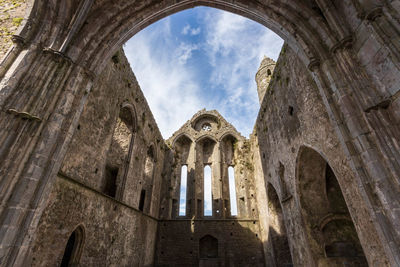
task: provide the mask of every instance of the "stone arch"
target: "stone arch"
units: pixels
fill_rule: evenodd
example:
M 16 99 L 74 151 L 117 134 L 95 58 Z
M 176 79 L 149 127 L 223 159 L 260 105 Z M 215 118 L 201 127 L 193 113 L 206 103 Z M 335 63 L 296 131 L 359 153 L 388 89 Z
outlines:
M 173 144 L 173 148 L 175 151 L 179 161 L 181 161 L 176 163 L 183 164 L 187 164 L 190 152 L 191 147 L 193 143 L 192 139 L 187 135 L 184 133 L 178 136 L 178 137 L 174 139 Z
M 200 143 L 205 141 L 203 140 L 208 140 L 213 142 L 218 143 L 218 140 L 214 137 L 208 134 L 204 134 L 200 136 L 195 140 L 196 143 Z
M 167 16 L 180 11 L 198 6 L 208 6 L 235 13 L 256 21 L 273 30 L 295 48 L 306 64 L 319 57 L 324 57 L 327 49 L 334 46 L 341 40 L 341 36 L 331 30 L 328 23 L 322 15 L 313 9 L 313 5 L 305 2 L 295 1 L 291 4 L 273 0 L 268 6 L 254 1 L 250 4 L 246 1 L 220 0 L 216 1 L 196 0 L 179 1 L 167 0 L 157 4 L 149 2 L 138 7 L 136 3 L 116 3 L 112 1 L 104 1 L 96 4 L 89 0 L 79 5 L 78 1 L 65 0 L 61 3 L 49 3 L 36 0 L 32 3 L 34 7 L 27 19 L 29 27 L 22 27 L 18 35 L 24 42 L 40 40 L 53 51 L 61 51 L 66 54 L 75 62 L 89 63 L 91 71 L 100 74 L 106 60 L 110 58 L 119 48 L 122 44 L 139 31 L 149 25 Z M 59 20 L 53 20 L 66 8 L 70 11 L 67 15 L 63 15 Z M 54 25 L 46 23 L 48 21 L 55 21 Z
M 296 172 L 301 210 L 310 251 L 317 265 L 327 266 L 344 264 L 345 262 L 351 266 L 366 266 L 367 262 L 353 222 L 335 174 L 326 160 L 318 152 L 311 148 L 307 147 L 301 147 L 297 160 L 297 168 Z
M 222 162 L 232 167 L 236 163 L 234 162 L 235 156 L 235 149 L 239 140 L 238 140 L 237 136 L 230 133 L 226 133 L 220 138 L 221 156 Z
M 206 235 L 199 239 L 199 252 L 200 258 L 218 258 L 218 239 L 210 235 Z
M 74 266 L 78 266 L 83 249 L 83 248 L 85 241 L 85 231 L 84 227 L 80 225 L 71 233 L 68 239 L 61 262 L 60 266 L 63 267 Z
M 238 141 L 241 139 L 241 136 L 237 133 L 231 130 L 228 131 L 222 134 L 220 138 L 219 139 L 220 142 L 225 138 L 229 136 L 231 136 L 234 138 Z
M 125 189 L 126 182 L 128 174 L 133 151 L 135 136 L 137 129 L 137 119 L 135 107 L 129 103 L 121 104 L 117 119 L 115 124 L 111 142 L 107 155 L 104 177 L 103 188 L 103 192 L 111 197 L 114 197 L 122 200 Z
M 366 207 L 371 210 L 371 217 L 375 218 L 378 213 L 388 215 L 374 225 L 376 245 L 385 250 L 391 263 L 400 262 L 399 252 L 400 236 L 397 230 L 399 216 L 396 212 L 399 208 L 397 178 L 399 160 L 397 146 L 398 138 L 388 131 L 378 123 L 382 118 L 378 111 L 393 101 L 395 93 L 386 89 L 387 82 L 379 84 L 367 75 L 367 67 L 360 64 L 355 52 L 365 52 L 359 48 L 351 50 L 352 40 L 350 30 L 355 37 L 360 32 L 343 23 L 343 15 L 323 1 L 285 1 L 273 0 L 263 4 L 259 1 L 235 0 L 187 0 L 178 2 L 173 0 L 137 2 L 125 1 L 79 1 L 73 0 L 51 1 L 31 0 L 31 11 L 14 38 L 15 44 L 1 63 L 0 77 L 6 77 L 2 82 L 0 105 L 4 112 L 0 121 L 0 129 L 5 129 L 4 133 L 20 125 L 20 116 L 26 108 L 33 107 L 31 116 L 27 123 L 29 127 L 17 139 L 9 138 L 3 148 L 1 159 L 14 159 L 1 161 L 1 168 L 4 172 L 1 188 L 7 188 L 7 192 L 0 191 L 0 200 L 4 202 L 0 218 L 13 218 L 21 231 L 15 231 L 9 227 L 4 230 L 11 235 L 10 239 L 13 244 L 28 242 L 32 237 L 23 229 L 35 229 L 35 222 L 26 213 L 32 209 L 40 215 L 46 202 L 42 197 L 48 193 L 52 177 L 58 170 L 60 164 L 51 164 L 62 160 L 83 107 L 87 95 L 106 63 L 124 42 L 147 25 L 175 12 L 199 5 L 210 6 L 240 14 L 261 23 L 278 33 L 291 46 L 313 74 L 344 151 L 350 158 L 350 165 L 355 172 Z M 365 6 L 360 6 L 358 2 L 351 1 L 352 9 L 346 17 L 347 21 L 353 20 L 382 18 L 384 26 L 392 23 L 377 0 L 369 0 Z M 31 182 L 34 190 L 24 195 L 24 199 L 14 199 L 13 203 L 21 203 L 21 214 L 12 217 L 13 205 L 9 200 L 11 195 L 18 196 L 17 191 L 25 186 L 23 179 L 29 170 L 36 167 L 34 161 L 30 162 L 26 159 L 39 157 L 43 158 L 35 175 L 38 182 Z M 29 248 L 9 245 L 6 249 L 5 262 L 10 264 L 24 260 Z M 383 41 L 376 48 L 390 50 L 389 54 L 398 53 L 398 48 L 391 43 L 396 38 L 391 38 L 386 45 Z M 380 171 L 380 188 L 387 188 L 387 193 L 373 194 L 374 190 L 381 191 L 373 182 L 376 170 Z M 384 3 L 390 7 L 393 14 L 398 18 L 398 9 L 394 9 L 388 1 Z M 385 26 L 377 34 L 376 25 L 372 25 L 377 37 L 385 32 Z M 36 79 L 40 73 L 49 73 L 45 79 Z M 47 104 L 42 103 L 43 99 L 39 95 L 49 95 Z M 49 103 L 65 103 L 61 109 Z M 19 102 L 20 114 L 12 105 Z M 71 12 L 65 12 L 64 7 L 70 7 Z M 370 66 L 373 72 L 380 67 Z M 399 62 L 389 58 L 390 64 Z M 388 115 L 393 114 L 395 110 L 388 110 Z M 394 75 L 400 72 L 392 68 Z M 43 155 L 42 147 L 48 148 Z M 371 159 L 376 159 L 371 167 Z
M 291 266 L 293 263 L 292 259 L 291 252 L 289 245 L 287 233 L 284 221 L 284 217 L 281 202 L 275 189 L 271 183 L 269 183 L 267 189 L 268 206 L 269 230 L 269 239 L 271 243 L 273 256 L 274 257 L 276 266 Z
M 142 188 L 139 200 L 139 210 L 148 213 L 150 210 L 153 190 L 154 178 L 154 174 L 157 160 L 157 156 L 155 147 L 153 142 L 147 149 L 144 165 Z
M 175 143 L 182 138 L 186 138 L 192 142 L 193 142 L 193 140 L 189 135 L 185 133 L 180 133 L 182 134 L 179 134 L 176 136 L 172 142 L 172 147 L 175 147 Z

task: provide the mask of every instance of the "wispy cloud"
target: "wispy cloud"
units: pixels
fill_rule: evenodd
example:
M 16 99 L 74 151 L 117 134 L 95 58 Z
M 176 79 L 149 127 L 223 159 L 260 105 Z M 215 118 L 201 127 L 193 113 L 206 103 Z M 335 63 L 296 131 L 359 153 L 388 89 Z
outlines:
M 201 30 L 201 28 L 200 27 L 194 28 L 193 28 L 188 24 L 186 24 L 182 30 L 181 34 L 182 33 L 184 35 L 188 35 L 188 34 L 192 36 L 194 36 L 200 34 Z
M 275 34 L 264 27 L 243 17 L 235 15 L 231 13 L 220 11 L 214 11 L 207 14 L 204 20 L 206 25 L 206 39 L 205 50 L 213 67 L 212 75 L 210 78 L 210 85 L 218 88 L 224 91 L 225 96 L 215 104 L 223 115 L 239 129 L 243 134 L 247 135 L 252 131 L 259 105 L 255 80 L 255 74 L 264 55 L 266 55 L 276 60 L 283 43 L 282 39 Z
M 133 70 L 143 91 L 159 127 L 164 138 L 168 138 L 172 133 L 178 129 L 196 112 L 202 108 L 199 94 L 200 90 L 199 85 L 196 81 L 195 74 L 184 66 L 194 48 L 186 48 L 183 46 L 176 47 L 174 40 L 171 35 L 169 19 L 167 18 L 159 23 L 152 25 L 151 31 L 141 32 L 129 41 L 124 48 L 125 52 Z
M 190 59 L 192 57 L 193 51 L 198 50 L 198 46 L 195 44 L 190 44 L 182 42 L 176 50 L 178 60 L 182 66 L 183 65 L 186 64 L 189 58 Z
M 179 13 L 152 25 L 136 35 L 127 44 L 125 48 L 128 58 L 164 137 L 167 138 L 201 108 L 216 109 L 244 135 L 248 136 L 252 131 L 259 107 L 255 78 L 255 74 L 264 55 L 277 60 L 283 41 L 275 34 L 264 27 L 243 17 L 217 10 L 203 7 L 184 11 L 186 17 L 199 17 L 197 22 L 170 23 L 173 18 L 179 17 Z M 188 16 L 188 11 L 193 14 Z

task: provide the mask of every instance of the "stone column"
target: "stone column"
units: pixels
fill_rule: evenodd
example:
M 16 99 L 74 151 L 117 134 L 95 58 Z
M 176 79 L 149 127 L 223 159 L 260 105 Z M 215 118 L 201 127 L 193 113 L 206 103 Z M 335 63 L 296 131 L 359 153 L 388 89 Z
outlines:
M 221 165 L 221 160 L 220 143 L 218 142 L 214 145 L 214 149 L 212 159 L 212 192 L 213 206 L 212 204 L 213 212 L 213 217 L 218 218 L 222 218 L 222 213 L 223 213 L 222 209 L 223 205 L 222 188 Z
M 22 51 L 6 73 L 1 84 L 0 104 L 2 112 L 0 116 L 0 134 L 1 146 L 0 157 L 1 183 L 0 199 L 1 203 L 0 210 L 0 250 L 1 266 L 25 266 L 29 265 L 30 244 L 35 237 L 35 231 L 42 212 L 46 205 L 47 197 L 51 190 L 52 184 L 61 164 L 78 122 L 81 113 L 94 79 L 90 72 L 68 60 L 63 54 L 48 49 L 44 49 L 32 44 L 27 50 Z
M 196 214 L 196 194 L 195 196 L 196 189 L 195 191 L 196 183 L 196 177 L 195 173 L 196 167 L 195 161 L 196 155 L 195 143 L 192 142 L 190 145 L 189 155 L 187 161 L 188 171 L 187 180 L 186 211 L 186 215 L 189 219 L 190 218 L 194 217 Z

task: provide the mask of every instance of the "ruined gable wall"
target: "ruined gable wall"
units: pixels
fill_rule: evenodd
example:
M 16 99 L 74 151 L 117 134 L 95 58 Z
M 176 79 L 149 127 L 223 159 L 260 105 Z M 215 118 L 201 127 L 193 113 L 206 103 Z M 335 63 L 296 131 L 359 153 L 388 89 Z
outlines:
M 161 183 L 161 168 L 163 164 L 163 156 L 164 142 L 150 110 L 126 58 L 121 50 L 110 62 L 93 88 L 80 120 L 49 199 L 49 203 L 40 221 L 35 244 L 33 266 L 54 266 L 60 264 L 69 235 L 79 225 L 84 226 L 86 238 L 80 262 L 81 266 L 144 266 L 152 264 L 159 207 L 159 198 Z M 132 153 L 123 197 L 115 199 L 104 194 L 103 191 L 106 161 L 113 161 L 113 157 L 119 157 L 115 151 L 109 151 L 112 142 L 114 129 L 117 121 L 122 103 L 129 103 L 135 106 L 137 117 L 137 124 Z M 155 160 L 153 177 L 148 177 L 144 174 L 147 152 L 150 146 L 154 147 Z M 138 210 L 140 192 L 144 187 L 146 191 L 145 208 L 143 212 Z M 151 201 L 151 207 L 146 205 Z
M 171 147 L 170 155 L 166 161 L 165 167 L 160 220 L 157 239 L 156 260 L 156 266 L 212 266 L 260 266 L 264 266 L 264 261 L 256 203 L 256 195 L 254 185 L 254 176 L 251 161 L 249 141 L 240 135 L 233 126 L 226 121 L 217 111 L 200 110 L 192 119 L 186 123 L 167 141 Z M 212 177 L 213 213 L 209 216 L 204 216 L 204 166 L 211 163 Z M 181 169 L 181 165 L 187 165 L 188 171 L 186 214 L 179 217 L 179 206 Z M 208 235 L 218 239 L 218 257 L 207 257 L 201 255 L 201 240 Z M 237 216 L 233 216 L 230 212 L 230 201 L 228 177 L 228 166 L 234 166 L 236 190 Z M 212 126 L 210 130 L 205 130 L 201 127 L 208 124 Z
M 251 139 L 255 157 L 256 186 L 257 190 L 259 211 L 264 240 L 268 240 L 268 215 L 266 188 L 270 182 L 275 189 L 281 203 L 294 264 L 305 266 L 313 266 L 313 260 L 310 254 L 309 244 L 300 208 L 298 181 L 296 177 L 297 157 L 302 146 L 310 147 L 321 154 L 327 161 L 335 173 L 352 217 L 365 253 L 370 261 L 382 266 L 386 264 L 379 256 L 382 252 L 381 247 L 376 245 L 379 241 L 375 230 L 372 225 L 369 211 L 362 199 L 359 186 L 354 179 L 352 170 L 344 153 L 326 112 L 325 107 L 317 88 L 305 67 L 289 47 L 284 45 L 270 85 L 263 100 L 257 119 L 254 133 Z M 266 247 L 266 256 L 271 253 L 270 248 Z M 284 169 L 283 176 L 281 169 L 281 164 Z

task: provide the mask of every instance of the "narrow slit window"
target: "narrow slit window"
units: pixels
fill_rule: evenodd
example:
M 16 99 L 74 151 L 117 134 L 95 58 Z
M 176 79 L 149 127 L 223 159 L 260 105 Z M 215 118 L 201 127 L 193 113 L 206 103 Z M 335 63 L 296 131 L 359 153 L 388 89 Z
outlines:
M 228 167 L 229 185 L 230 204 L 230 208 L 231 216 L 236 216 L 238 215 L 237 208 L 236 193 L 235 180 L 234 173 L 234 169 L 233 165 Z
M 210 165 L 206 165 L 204 168 L 204 216 L 212 216 L 212 174 L 211 167 Z
M 146 192 L 147 191 L 143 190 L 141 192 L 139 204 L 139 210 L 142 211 L 144 210 L 145 198 Z
M 180 193 L 180 197 L 179 212 L 179 216 L 185 216 L 186 214 L 186 209 L 187 183 L 187 166 L 185 165 L 184 164 L 181 168 L 181 174 Z
M 107 165 L 106 164 L 105 175 L 105 183 L 104 187 L 103 192 L 107 195 L 114 198 L 116 197 L 117 187 L 118 168 Z

